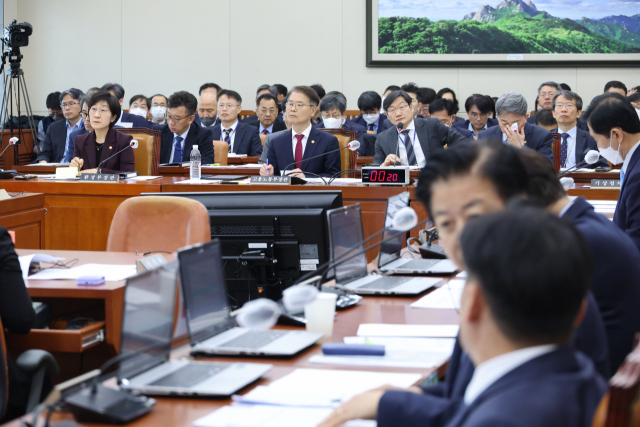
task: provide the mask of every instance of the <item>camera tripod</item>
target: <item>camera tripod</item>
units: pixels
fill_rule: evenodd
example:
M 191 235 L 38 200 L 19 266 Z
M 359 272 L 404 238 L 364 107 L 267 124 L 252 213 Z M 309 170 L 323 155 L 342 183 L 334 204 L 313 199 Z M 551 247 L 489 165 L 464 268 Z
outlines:
M 17 132 L 18 140 L 14 147 L 14 163 L 19 166 L 19 145 L 23 140 L 22 136 L 25 133 L 20 123 L 21 111 L 21 93 L 23 98 L 34 146 L 37 143 L 35 123 L 23 71 L 20 67 L 20 61 L 22 56 L 17 48 L 3 53 L 1 58 L 2 64 L 0 68 L 0 74 L 5 75 L 6 58 L 9 56 L 9 61 L 10 69 L 6 71 L 6 75 L 4 80 L 2 104 L 0 106 L 0 120 L 6 121 L 6 115 L 9 111 L 9 121 L 13 115 L 14 97 L 15 99 L 17 108 L 18 126 Z M 0 147 L 2 144 L 5 133 L 5 128 L 3 125 L 0 134 Z M 15 137 L 13 125 L 10 125 L 10 131 L 11 137 Z M 32 152 L 34 147 L 30 147 Z

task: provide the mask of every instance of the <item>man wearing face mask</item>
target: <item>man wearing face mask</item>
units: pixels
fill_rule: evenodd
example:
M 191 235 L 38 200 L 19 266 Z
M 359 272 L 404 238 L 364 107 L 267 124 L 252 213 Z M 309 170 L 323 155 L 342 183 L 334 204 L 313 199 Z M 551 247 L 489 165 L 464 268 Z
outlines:
M 360 143 L 358 150 L 358 155 L 366 155 L 366 151 L 373 151 L 375 144 L 375 136 L 367 133 L 367 129 L 363 126 L 351 122 L 345 121 L 346 103 L 346 98 L 334 93 L 325 95 L 320 102 L 320 121 L 316 127 L 324 129 L 343 129 L 349 131 L 355 131 L 357 139 Z M 371 149 L 367 150 L 370 145 Z
M 436 99 L 436 100 L 429 104 L 429 113 L 430 117 L 435 118 L 448 127 L 451 128 L 456 118 L 456 114 L 454 113 L 455 105 L 453 101 L 445 98 Z M 467 139 L 474 140 L 475 138 L 473 132 L 463 128 L 457 128 L 455 130 Z
M 147 97 L 141 94 L 132 97 L 129 102 L 129 114 L 140 116 L 147 120 L 149 113 L 149 101 Z
M 59 120 L 64 119 L 64 117 L 60 103 L 60 92 L 54 92 L 47 95 L 46 104 L 49 115 L 40 121 L 38 125 L 37 136 L 37 142 L 34 146 L 34 152 L 37 156 L 42 150 L 42 145 L 44 141 L 46 133 L 50 124 Z
M 217 90 L 215 94 L 209 91 L 210 92 L 205 92 L 200 95 L 198 106 L 198 115 L 200 119 L 200 126 L 207 128 L 212 128 L 215 126 L 220 124 L 220 120 L 217 115 Z
M 637 150 L 640 140 L 640 119 L 631 103 L 623 96 L 617 93 L 607 93 L 594 98 L 585 115 L 591 134 L 596 141 L 601 156 L 614 165 L 622 165 L 620 175 L 621 187 L 613 222 L 629 236 L 640 249 L 640 150 Z
M 160 127 L 166 123 L 167 99 L 163 94 L 157 94 L 151 97 L 151 108 L 150 110 L 152 118 L 150 122 L 153 129 L 157 126 Z
M 367 91 L 362 93 L 358 99 L 358 108 L 362 114 L 348 123 L 364 126 L 369 134 L 376 135 L 387 129 L 390 125 L 390 123 L 385 123 L 387 116 L 380 113 L 382 106 L 382 99 L 378 93 L 374 91 Z

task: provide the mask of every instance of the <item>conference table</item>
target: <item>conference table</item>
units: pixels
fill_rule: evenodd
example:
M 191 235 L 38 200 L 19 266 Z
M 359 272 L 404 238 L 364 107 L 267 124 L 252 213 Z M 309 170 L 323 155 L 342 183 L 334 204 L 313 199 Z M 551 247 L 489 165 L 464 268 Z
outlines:
M 360 323 L 413 324 L 459 324 L 459 317 L 456 310 L 413 308 L 409 305 L 425 294 L 418 297 L 366 297 L 356 306 L 337 312 L 333 335 L 291 358 L 206 357 L 202 360 L 226 362 L 247 362 L 268 363 L 275 366 L 263 378 L 241 390 L 241 395 L 259 385 L 265 385 L 300 368 L 418 373 L 431 380 L 444 375 L 446 364 L 428 369 L 367 367 L 318 364 L 308 361 L 311 356 L 321 354 L 321 343 L 326 342 L 342 342 L 345 336 L 355 336 Z M 95 362 L 105 360 L 114 355 L 114 347 L 119 343 L 125 281 L 108 282 L 104 285 L 88 287 L 78 286 L 72 281 L 63 280 L 51 281 L 41 281 L 27 280 L 27 288 L 34 301 L 47 300 L 54 304 L 54 312 L 62 313 L 59 307 L 69 307 L 69 300 L 75 299 L 74 303 L 87 300 L 102 301 L 105 315 L 105 332 L 104 342 L 97 343 L 93 348 L 100 349 L 103 357 Z M 175 397 L 157 397 L 157 404 L 151 413 L 129 424 L 133 426 L 191 426 L 193 421 L 231 402 L 228 398 L 211 399 Z M 133 263 L 139 257 L 131 253 L 119 253 L 66 251 L 43 251 L 49 254 L 79 259 L 78 265 L 97 262 L 111 264 Z M 174 348 L 170 356 L 175 359 L 187 356 L 190 348 L 187 343 Z M 40 337 L 48 331 L 36 330 L 25 336 L 24 341 L 37 345 L 36 337 Z M 61 341 L 66 331 L 49 330 L 49 335 Z M 72 418 L 69 413 L 54 414 L 52 421 Z M 17 336 L 8 334 L 7 344 L 10 349 L 15 345 Z M 275 329 L 299 330 L 299 327 L 277 325 Z M 95 363 L 90 366 L 85 362 L 82 372 L 96 368 Z M 20 256 L 37 251 L 19 250 Z M 54 345 L 51 338 L 46 349 Z M 6 425 L 17 426 L 18 420 Z M 172 255 L 165 255 L 168 260 L 172 260 Z M 95 427 L 100 424 L 84 424 Z M 445 278 L 438 286 L 449 280 Z M 63 355 L 68 358 L 69 352 Z

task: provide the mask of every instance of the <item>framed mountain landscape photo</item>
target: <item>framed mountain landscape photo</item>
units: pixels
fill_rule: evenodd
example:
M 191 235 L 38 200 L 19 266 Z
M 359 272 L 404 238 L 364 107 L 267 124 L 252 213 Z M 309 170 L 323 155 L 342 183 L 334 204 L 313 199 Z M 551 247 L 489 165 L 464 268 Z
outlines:
M 442 67 L 487 66 L 491 67 L 580 66 L 615 67 L 640 65 L 640 2 L 628 0 L 535 0 L 444 0 L 367 0 L 367 67 L 403 66 L 408 67 L 429 66 Z

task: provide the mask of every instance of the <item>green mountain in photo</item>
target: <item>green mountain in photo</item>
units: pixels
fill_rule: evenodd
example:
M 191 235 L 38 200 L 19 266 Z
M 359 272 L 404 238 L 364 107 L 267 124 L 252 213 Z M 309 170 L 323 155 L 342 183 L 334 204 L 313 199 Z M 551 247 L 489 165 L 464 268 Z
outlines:
M 592 31 L 592 32 L 601 34 L 612 39 L 638 47 L 640 47 L 640 33 L 629 30 L 626 26 L 614 23 L 609 23 L 598 20 L 594 20 L 586 18 L 582 18 L 578 23 Z
M 480 8 L 477 12 L 467 14 L 460 22 L 452 20 L 434 22 L 426 18 L 391 17 L 379 19 L 379 53 L 465 53 L 621 53 L 640 53 L 640 46 L 633 32 L 618 24 L 594 21 L 597 25 L 590 28 L 580 22 L 553 17 L 546 12 L 538 10 L 531 0 L 504 0 L 495 8 L 487 5 Z

